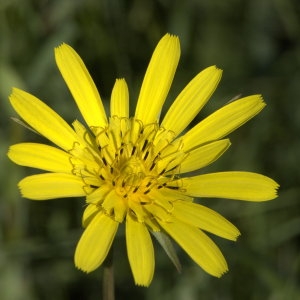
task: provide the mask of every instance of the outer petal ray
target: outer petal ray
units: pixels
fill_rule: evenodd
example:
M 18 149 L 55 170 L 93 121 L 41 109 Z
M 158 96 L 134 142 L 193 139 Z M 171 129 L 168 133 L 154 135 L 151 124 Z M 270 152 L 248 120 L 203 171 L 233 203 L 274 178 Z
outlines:
M 89 204 L 85 209 L 82 218 L 82 225 L 85 229 L 87 227 L 96 215 L 97 214 L 101 212 L 101 210 L 97 205 L 93 204 Z
M 70 197 L 74 197 L 85 196 L 86 194 L 83 188 L 84 184 L 81 178 L 73 175 L 60 173 L 45 173 L 43 174 L 39 174 L 26 177 L 19 182 L 19 187 L 21 191 L 22 196 L 34 200 L 45 200 L 59 198 Z
M 8 156 L 11 160 L 17 164 L 24 166 L 40 169 L 53 172 L 64 173 L 71 173 L 73 167 L 70 161 L 70 155 L 67 153 L 57 148 L 49 146 L 44 144 L 32 143 L 22 143 L 13 145 L 9 149 Z
M 163 222 L 159 220 L 158 221 L 164 230 L 179 244 L 194 261 L 208 273 L 213 276 L 220 277 L 228 270 L 227 264 L 221 252 L 218 247 L 214 244 L 210 238 L 200 230 L 195 227 L 179 221 L 175 219 L 174 222 Z
M 125 80 L 123 79 L 117 79 L 113 88 L 111 96 L 111 101 L 110 108 L 111 116 L 117 116 L 121 118 L 128 118 L 129 116 L 129 94 L 127 85 Z
M 67 123 L 55 112 L 51 109 L 45 104 L 37 98 L 30 94 L 24 91 L 14 88 L 12 93 L 10 97 L 10 101 L 12 105 L 15 110 L 31 127 L 57 145 L 65 150 L 69 150 L 72 149 L 73 145 L 77 140 L 77 135 Z
M 145 124 L 156 122 L 158 120 L 162 106 L 169 91 L 178 64 L 180 53 L 180 48 L 178 36 L 173 36 L 166 34 L 159 42 L 153 54 L 146 72 L 141 88 L 137 104 L 135 115 L 136 119 L 141 120 Z
M 224 139 L 222 140 L 216 141 L 200 147 L 195 149 L 190 152 L 189 153 L 186 159 L 181 163 L 180 168 L 180 173 L 184 173 L 193 171 L 204 167 L 210 164 L 216 160 L 229 148 L 230 144 L 230 143 L 229 139 Z
M 182 139 L 183 145 L 183 150 L 186 151 L 189 149 L 207 142 L 219 139 L 227 135 L 242 125 L 257 114 L 264 108 L 265 104 L 262 99 L 261 95 L 253 95 L 232 102 L 223 107 L 210 115 L 194 127 L 184 135 Z
M 133 219 L 129 213 L 126 219 L 126 240 L 128 256 L 130 264 L 133 274 L 136 285 L 149 286 L 153 278 L 155 261 L 154 260 L 154 251 L 152 241 L 148 230 L 144 223 L 141 223 Z
M 214 66 L 207 68 L 198 74 L 184 89 L 176 99 L 168 111 L 161 125 L 163 127 L 174 132 L 177 135 L 181 133 L 195 117 L 201 109 L 207 102 L 212 94 L 215 90 L 221 78 L 222 71 Z
M 190 202 L 178 201 L 173 202 L 174 208 L 173 215 L 177 218 L 186 223 L 224 238 L 231 240 L 236 240 L 240 233 L 238 229 L 231 223 L 222 216 L 213 210 L 199 204 L 194 203 Z
M 185 190 L 188 195 L 199 197 L 208 197 L 225 198 L 238 200 L 255 201 L 264 201 L 271 200 L 277 197 L 277 192 L 278 184 L 270 178 L 256 173 L 234 171 L 236 172 L 227 172 L 213 173 L 187 178 L 183 178 L 181 181 Z
M 58 67 L 76 102 L 80 111 L 89 127 L 105 127 L 107 124 L 107 120 L 105 112 L 99 93 L 84 63 L 77 53 L 75 52 L 73 48 L 66 44 L 63 44 L 55 49 L 55 56 Z
M 75 252 L 75 263 L 76 267 L 86 272 L 90 272 L 94 270 L 100 266 L 106 257 L 109 251 L 118 228 L 119 223 L 113 220 L 113 219 L 102 213 L 98 213 L 90 223 L 82 235 Z

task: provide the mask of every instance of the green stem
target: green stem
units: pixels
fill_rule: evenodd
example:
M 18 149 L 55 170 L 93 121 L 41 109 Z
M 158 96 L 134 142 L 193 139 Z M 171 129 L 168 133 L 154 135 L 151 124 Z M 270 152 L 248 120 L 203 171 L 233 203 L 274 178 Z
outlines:
M 115 299 L 114 288 L 114 280 L 113 261 L 113 248 L 111 248 L 104 262 L 103 281 L 103 300 L 113 300 Z

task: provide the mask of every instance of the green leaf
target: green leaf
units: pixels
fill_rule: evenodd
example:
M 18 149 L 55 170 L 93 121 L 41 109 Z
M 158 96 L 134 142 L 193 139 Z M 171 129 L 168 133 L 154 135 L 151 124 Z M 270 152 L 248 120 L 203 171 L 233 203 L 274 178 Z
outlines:
M 179 273 L 181 273 L 182 268 L 178 257 L 175 249 L 169 237 L 163 232 L 157 232 L 151 231 L 151 232 L 153 235 L 155 237 L 166 253 L 167 255 L 170 259 Z

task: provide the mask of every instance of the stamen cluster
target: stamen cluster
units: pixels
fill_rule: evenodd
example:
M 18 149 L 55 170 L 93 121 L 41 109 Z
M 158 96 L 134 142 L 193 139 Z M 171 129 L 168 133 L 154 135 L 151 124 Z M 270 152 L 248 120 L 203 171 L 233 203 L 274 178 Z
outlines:
M 132 194 L 138 193 L 146 195 L 154 188 L 159 189 L 168 185 L 168 182 L 172 181 L 175 175 L 175 170 L 179 168 L 180 162 L 177 157 L 182 157 L 174 147 L 171 142 L 173 138 L 174 134 L 159 127 L 157 123 L 145 125 L 140 121 L 135 119 L 112 117 L 108 129 L 98 130 L 96 138 L 96 142 L 101 163 L 101 167 L 99 176 L 101 184 L 108 183 L 125 199 Z

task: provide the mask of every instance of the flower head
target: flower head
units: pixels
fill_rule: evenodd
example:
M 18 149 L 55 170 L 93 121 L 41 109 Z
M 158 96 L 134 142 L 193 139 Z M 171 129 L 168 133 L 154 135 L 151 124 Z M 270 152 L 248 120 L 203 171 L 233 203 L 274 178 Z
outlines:
M 161 122 L 160 113 L 173 79 L 180 55 L 179 39 L 167 34 L 159 42 L 150 61 L 140 92 L 134 117 L 129 117 L 129 94 L 125 79 L 117 79 L 111 94 L 110 116 L 107 117 L 98 91 L 82 60 L 70 46 L 64 44 L 55 49 L 55 56 L 58 67 L 76 102 L 80 111 L 88 127 L 75 120 L 71 128 L 63 119 L 40 100 L 22 90 L 14 89 L 10 99 L 12 105 L 18 114 L 35 130 L 59 147 L 35 143 L 22 143 L 11 146 L 8 153 L 9 158 L 17 164 L 48 171 L 44 173 L 26 177 L 18 183 L 23 197 L 35 200 L 44 200 L 65 197 L 85 196 L 87 205 L 83 214 L 84 231 L 75 251 L 75 266 L 86 272 L 91 272 L 101 265 L 108 253 L 120 224 L 125 222 L 127 251 L 129 261 L 136 284 L 147 286 L 151 283 L 154 271 L 154 253 L 150 232 L 166 234 L 174 239 L 196 263 L 211 275 L 219 277 L 227 271 L 227 264 L 220 250 L 205 232 L 211 233 L 230 240 L 235 240 L 240 233 L 236 227 L 215 211 L 194 202 L 194 197 L 213 197 L 252 201 L 263 201 L 275 198 L 278 185 L 271 179 L 259 174 L 247 172 L 222 172 L 189 176 L 189 172 L 205 167 L 220 157 L 230 147 L 230 140 L 224 137 L 260 112 L 265 105 L 260 95 L 249 96 L 229 103 L 203 120 L 190 130 L 184 131 L 208 100 L 218 84 L 222 72 L 214 66 L 205 69 L 192 79 L 175 100 Z

